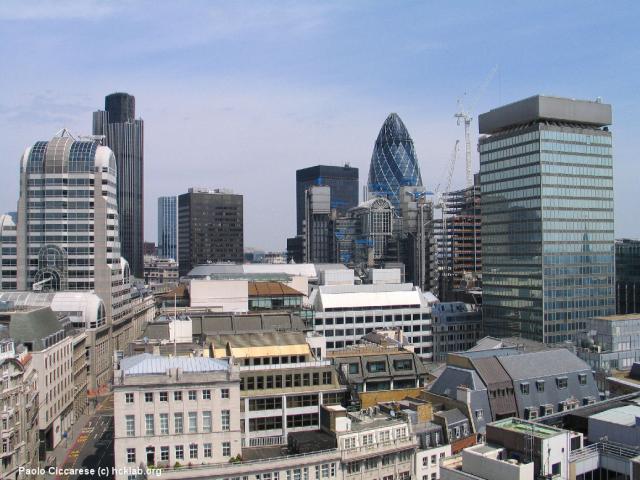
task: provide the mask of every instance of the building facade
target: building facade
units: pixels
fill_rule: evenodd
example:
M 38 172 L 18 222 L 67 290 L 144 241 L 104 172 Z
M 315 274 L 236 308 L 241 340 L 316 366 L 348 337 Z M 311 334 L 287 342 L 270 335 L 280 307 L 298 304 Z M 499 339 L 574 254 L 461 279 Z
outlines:
M 177 197 L 173 196 L 164 196 L 158 198 L 158 255 L 160 258 L 177 260 L 178 256 L 178 204 Z
M 400 187 L 405 186 L 422 186 L 422 179 L 413 141 L 400 117 L 395 113 L 391 113 L 384 122 L 375 143 L 370 165 L 367 188 L 370 196 L 377 196 L 388 198 L 396 209 L 400 209 Z
M 480 139 L 479 143 L 482 202 L 483 314 L 486 334 L 497 336 L 520 336 L 544 342 L 575 340 L 576 333 L 584 327 L 586 318 L 612 314 L 615 310 L 614 281 L 614 243 L 612 141 L 607 125 L 611 124 L 611 106 L 602 103 L 541 96 L 535 96 L 490 111 L 479 116 Z
M 243 254 L 244 245 L 243 228 L 243 196 L 226 190 L 215 190 L 190 188 L 188 192 L 178 197 L 178 259 L 180 275 L 184 275 L 199 264 L 222 262 L 229 262 L 242 263 L 244 259 Z
M 482 335 L 482 312 L 474 306 L 460 302 L 441 302 L 432 306 L 434 349 L 434 360 L 438 362 L 445 362 L 448 353 L 464 351 L 473 348 Z
M 616 313 L 621 315 L 632 313 L 640 313 L 640 240 L 622 239 L 615 242 L 616 289 Z
M 331 198 L 330 208 L 336 210 L 339 214 L 343 214 L 358 204 L 359 194 L 359 170 L 346 164 L 345 166 L 333 166 L 319 165 L 302 169 L 296 171 L 296 211 L 297 235 L 303 235 L 303 223 L 305 216 L 305 193 L 311 186 L 329 186 Z
M 146 353 L 121 359 L 114 375 L 114 440 L 115 466 L 136 469 L 138 465 L 175 468 L 186 466 L 226 463 L 241 454 L 240 406 L 238 374 L 227 361 L 212 358 L 166 357 Z M 119 474 L 116 479 L 129 478 Z
M 133 275 L 141 279 L 143 275 L 144 234 L 144 120 L 135 118 L 135 97 L 126 93 L 114 93 L 105 97 L 105 110 L 93 112 L 93 135 L 104 136 L 106 145 L 114 152 L 117 166 L 117 203 L 122 255 L 130 264 Z

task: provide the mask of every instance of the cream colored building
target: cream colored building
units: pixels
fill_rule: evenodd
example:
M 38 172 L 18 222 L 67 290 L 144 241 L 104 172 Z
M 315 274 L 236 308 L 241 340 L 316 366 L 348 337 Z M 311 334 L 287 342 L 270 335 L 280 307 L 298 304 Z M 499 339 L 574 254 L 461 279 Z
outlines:
M 146 354 L 121 359 L 114 373 L 114 436 L 115 466 L 126 468 L 136 468 L 140 465 L 162 467 L 200 467 L 212 464 L 227 463 L 241 454 L 240 409 L 239 377 L 236 369 L 226 360 L 201 357 L 169 357 Z M 118 474 L 116 478 L 128 478 L 127 474 Z

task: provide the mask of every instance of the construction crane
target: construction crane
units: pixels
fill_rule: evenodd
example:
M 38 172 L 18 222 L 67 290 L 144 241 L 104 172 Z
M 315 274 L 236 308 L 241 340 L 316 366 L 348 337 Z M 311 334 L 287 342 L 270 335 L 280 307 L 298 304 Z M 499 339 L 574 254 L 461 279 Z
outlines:
M 459 145 L 460 141 L 456 139 L 449 161 L 449 165 L 446 182 L 446 187 L 444 191 L 443 190 L 443 195 L 449 192 L 451 184 L 456 162 Z M 437 205 L 440 205 L 442 202 L 442 195 L 439 195 L 440 191 L 440 182 L 436 187 L 434 194 L 436 198 Z
M 466 179 L 467 187 L 471 187 L 473 184 L 472 167 L 471 150 L 470 129 L 472 118 L 473 118 L 472 113 L 476 103 L 493 78 L 498 68 L 497 64 L 491 71 L 481 86 L 476 92 L 472 102 L 469 103 L 469 107 L 466 111 L 464 108 L 462 99 L 458 99 L 458 112 L 454 114 L 454 118 L 456 118 L 458 127 L 462 123 L 464 123 L 465 139 L 466 172 Z

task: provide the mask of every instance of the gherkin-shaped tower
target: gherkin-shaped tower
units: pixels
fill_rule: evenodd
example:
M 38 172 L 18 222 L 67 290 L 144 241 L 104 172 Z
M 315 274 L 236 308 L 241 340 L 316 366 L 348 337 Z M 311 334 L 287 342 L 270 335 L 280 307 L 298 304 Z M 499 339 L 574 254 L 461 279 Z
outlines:
M 387 197 L 396 209 L 400 208 L 399 190 L 403 186 L 422 186 L 422 180 L 413 141 L 400 117 L 395 113 L 391 113 L 385 121 L 376 140 L 371 161 L 368 179 L 368 190 L 370 195 Z

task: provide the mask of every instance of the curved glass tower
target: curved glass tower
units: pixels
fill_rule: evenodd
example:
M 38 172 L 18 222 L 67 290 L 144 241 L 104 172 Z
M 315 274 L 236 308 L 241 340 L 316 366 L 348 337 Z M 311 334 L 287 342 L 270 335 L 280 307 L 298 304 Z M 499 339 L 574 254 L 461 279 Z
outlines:
M 368 191 L 372 195 L 388 198 L 396 209 L 400 208 L 399 190 L 403 186 L 422 186 L 422 181 L 413 141 L 400 117 L 395 113 L 391 113 L 385 121 L 376 140 L 371 161 L 368 180 Z

